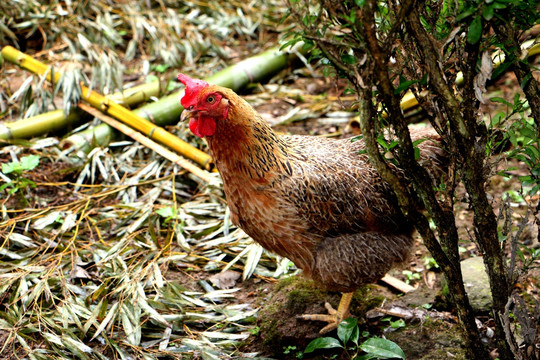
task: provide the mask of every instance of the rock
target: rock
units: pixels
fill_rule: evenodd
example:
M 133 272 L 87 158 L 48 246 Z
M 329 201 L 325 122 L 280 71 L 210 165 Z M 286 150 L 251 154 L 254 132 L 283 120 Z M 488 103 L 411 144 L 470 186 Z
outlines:
M 467 292 L 471 306 L 476 313 L 485 313 L 490 311 L 492 304 L 492 297 L 489 283 L 489 279 L 486 270 L 482 257 L 471 257 L 461 262 L 461 269 L 466 292 Z M 446 280 L 443 277 L 443 293 L 447 293 L 448 289 Z
M 212 284 L 220 289 L 228 289 L 233 288 L 236 284 L 237 280 L 243 275 L 239 272 L 228 270 L 227 271 L 214 274 L 208 277 Z

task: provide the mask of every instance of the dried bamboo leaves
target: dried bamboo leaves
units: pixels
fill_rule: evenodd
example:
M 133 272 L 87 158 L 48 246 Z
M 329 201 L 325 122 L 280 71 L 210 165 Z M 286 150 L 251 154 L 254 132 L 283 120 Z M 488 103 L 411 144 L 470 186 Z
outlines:
M 147 159 L 146 149 L 134 143 L 127 148 L 131 158 L 122 158 L 122 149 L 113 146 L 106 151 L 94 151 L 80 171 L 88 175 L 81 179 L 75 193 L 75 185 L 67 183 L 46 185 L 73 191 L 74 200 L 20 216 L 10 210 L 0 224 L 0 233 L 3 245 L 0 251 L 0 295 L 9 307 L 0 312 L 0 333 L 7 333 L 7 349 L 16 343 L 22 349 L 20 354 L 38 358 L 56 357 L 66 359 L 77 357 L 92 359 L 135 356 L 154 358 L 164 355 L 178 357 L 227 358 L 249 335 L 257 309 L 251 303 L 238 303 L 234 297 L 239 288 L 221 289 L 210 286 L 189 291 L 185 275 L 196 269 L 205 269 L 214 273 L 232 267 L 237 271 L 245 266 L 251 273 L 272 274 L 280 265 L 280 259 L 260 251 L 245 234 L 230 224 L 218 177 L 214 183 L 203 188 L 196 199 L 191 199 L 192 185 L 189 179 L 176 176 L 175 166 L 160 158 L 142 162 L 136 159 Z M 57 153 L 57 143 L 41 149 L 43 156 Z M 40 338 L 47 345 L 37 349 L 36 342 Z M 99 352 L 106 345 L 106 352 Z

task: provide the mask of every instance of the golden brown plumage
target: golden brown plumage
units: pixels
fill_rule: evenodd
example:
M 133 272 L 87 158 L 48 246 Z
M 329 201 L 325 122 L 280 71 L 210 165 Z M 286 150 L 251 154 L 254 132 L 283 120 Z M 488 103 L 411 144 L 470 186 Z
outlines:
M 316 282 L 331 290 L 351 292 L 363 284 L 374 282 L 383 277 L 391 267 L 406 260 L 413 243 L 413 228 L 402 215 L 392 191 L 370 164 L 367 155 L 360 152 L 364 147 L 363 141 L 339 140 L 308 136 L 278 136 L 250 105 L 229 89 L 200 83 L 192 84 L 193 80 L 182 75 L 178 77 L 186 86 L 186 95 L 182 100 L 186 116 L 191 118 L 190 127 L 196 134 L 205 136 L 212 156 L 221 175 L 233 222 L 268 250 L 290 259 Z M 422 138 L 429 139 L 419 145 L 422 162 L 431 163 L 434 178 L 439 178 L 445 158 L 436 133 L 421 131 L 412 134 L 413 141 Z

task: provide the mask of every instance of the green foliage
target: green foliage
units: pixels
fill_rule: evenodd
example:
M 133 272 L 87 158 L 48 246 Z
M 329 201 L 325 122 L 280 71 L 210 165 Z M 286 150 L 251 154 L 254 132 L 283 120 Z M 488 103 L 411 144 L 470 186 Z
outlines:
M 438 269 L 439 267 L 439 266 L 434 258 L 430 256 L 427 256 L 423 258 L 424 264 L 427 270 L 434 269 Z
M 498 173 L 507 177 L 516 177 L 520 184 L 520 187 L 513 190 L 509 190 L 505 192 L 505 199 L 512 203 L 527 206 L 531 198 L 537 196 L 540 192 L 540 139 L 538 136 L 538 123 L 528 116 L 528 103 L 521 98 L 520 94 L 515 94 L 513 102 L 509 102 L 504 99 L 496 97 L 490 100 L 507 106 L 506 112 L 499 112 L 497 118 L 492 120 L 492 123 L 496 122 L 504 124 L 509 123 L 508 130 L 505 134 L 505 140 L 510 142 L 512 146 L 507 155 L 507 159 L 515 159 L 525 166 L 528 171 L 526 174 L 520 173 L 516 176 L 510 170 L 516 170 L 515 166 Z M 515 248 L 515 252 L 522 266 L 521 272 L 526 272 L 533 268 L 539 266 L 537 262 L 540 258 L 540 249 L 535 249 L 522 244 L 518 244 Z M 507 230 L 499 235 L 502 240 L 506 240 L 510 238 Z
M 310 353 L 318 349 L 342 348 L 343 348 L 343 346 L 339 340 L 335 338 L 331 337 L 321 337 L 323 338 L 318 338 L 311 341 L 307 346 L 305 350 L 305 353 Z
M 469 26 L 467 34 L 467 41 L 471 44 L 476 44 L 480 39 L 482 35 L 482 17 L 478 16 L 476 16 L 472 21 L 470 25 Z
M 469 211 L 474 220 L 474 236 L 480 251 L 490 266 L 488 270 L 492 291 L 498 346 L 501 359 L 511 359 L 513 354 L 504 330 L 508 323 L 504 315 L 516 276 L 508 278 L 506 264 L 510 263 L 510 272 L 516 269 L 518 262 L 526 268 L 537 253 L 518 244 L 531 212 L 527 211 L 520 223 L 511 209 L 498 217 L 486 188 L 492 155 L 506 150 L 509 143 L 513 148 L 504 155 L 515 164 L 520 163 L 518 170 L 501 172 L 520 184 L 508 194 L 507 203 L 532 210 L 540 188 L 540 122 L 538 114 L 538 83 L 532 75 L 528 59 L 521 59 L 520 42 L 528 34 L 521 32 L 539 23 L 538 0 L 448 0 L 405 3 L 398 1 L 329 2 L 320 0 L 307 0 L 291 7 L 291 14 L 306 21 L 297 21 L 303 28 L 293 35 L 316 44 L 323 65 L 332 67 L 326 72 L 347 79 L 357 95 L 360 125 L 371 162 L 380 174 L 392 187 L 402 210 L 421 233 L 433 257 L 433 268 L 436 263 L 452 282 L 450 293 L 455 300 L 465 298 L 464 287 L 457 270 L 460 257 L 459 218 L 452 211 L 460 201 L 454 190 L 462 184 L 468 195 Z M 418 141 L 411 146 L 407 115 L 399 101 L 409 92 L 418 101 L 432 125 L 445 141 L 445 149 L 450 155 L 448 178 L 433 173 L 432 165 L 406 158 L 414 150 L 414 159 L 419 160 Z M 485 103 L 488 81 L 508 70 L 513 70 L 529 103 L 516 90 L 513 99 L 493 98 L 496 108 L 507 107 L 492 117 L 489 128 L 485 128 L 481 104 Z M 456 301 L 455 306 L 467 330 L 467 341 L 471 358 L 486 358 L 472 311 L 467 303 Z M 495 50 L 506 56 L 504 62 L 497 70 L 491 60 Z M 427 181 L 427 174 L 443 179 L 440 184 Z M 320 345 L 333 346 L 339 343 L 328 339 L 319 341 Z M 417 279 L 419 274 L 406 272 L 408 282 Z M 412 205 L 426 210 L 426 217 L 414 210 Z M 387 170 L 399 167 L 405 175 L 397 171 L 392 174 Z M 510 249 L 510 260 L 505 258 Z
M 519 0 L 470 0 L 462 2 L 455 21 L 467 25 L 467 41 L 471 44 L 476 44 L 481 38 L 483 31 L 483 24 L 495 18 L 512 22 L 518 28 L 523 30 L 528 29 L 539 22 L 537 14 L 538 0 L 527 0 L 523 1 Z
M 367 340 L 359 346 L 367 354 L 360 357 L 359 356 L 359 360 L 376 359 L 405 359 L 405 355 L 401 348 L 398 345 L 391 341 L 386 339 L 374 337 Z
M 408 284 L 410 283 L 421 279 L 421 275 L 419 273 L 410 271 L 411 270 L 404 270 L 403 269 L 402 274 L 406 276 L 406 281 L 404 281 Z
M 24 172 L 32 170 L 39 165 L 40 157 L 37 155 L 30 155 L 21 158 L 20 161 L 16 161 L 4 164 L 2 164 L 2 172 L 5 174 L 12 174 L 12 181 L 0 185 L 0 192 L 10 188 L 7 192 L 8 196 L 18 193 L 20 202 L 26 206 L 28 202 L 25 196 L 28 192 L 28 188 L 35 188 L 36 184 L 31 180 L 22 176 Z
M 387 317 L 380 320 L 383 321 L 388 322 L 391 328 L 393 329 L 397 329 L 402 328 L 406 326 L 405 321 L 402 319 L 394 320 L 393 321 L 391 317 Z
M 359 333 L 358 325 L 357 323 L 357 319 L 353 318 L 349 318 L 339 324 L 337 331 L 338 338 L 340 339 L 343 344 L 347 344 L 350 341 L 357 345 L 358 345 Z
M 172 206 L 167 206 L 169 207 L 164 207 L 156 210 L 155 212 L 162 217 L 164 217 L 166 222 L 170 221 L 172 219 L 177 217 L 177 213 L 176 208 Z
M 5 164 L 2 164 L 2 172 L 5 174 L 14 173 L 17 175 L 21 175 L 25 171 L 33 170 L 34 168 L 38 166 L 40 158 L 38 155 L 31 155 L 29 156 L 22 157 L 20 161 L 16 161 Z
M 351 359 L 363 360 L 374 359 L 405 359 L 405 355 L 399 346 L 391 341 L 386 339 L 375 337 L 371 337 L 359 345 L 360 332 L 358 326 L 357 319 L 353 318 L 347 318 L 338 325 L 337 334 L 338 338 L 330 337 L 323 337 L 315 339 L 309 343 L 303 353 L 311 353 L 319 349 L 333 349 L 337 348 L 344 349 Z M 397 328 L 404 326 L 404 323 L 397 321 L 393 322 L 388 318 L 392 327 Z M 363 331 L 362 336 L 365 337 L 369 336 L 369 333 Z M 366 354 L 359 355 L 362 350 Z
M 304 353 L 295 346 L 286 346 L 288 347 L 284 347 L 283 354 L 287 355 L 292 354 L 294 353 L 296 358 L 299 359 L 303 359 L 303 357 Z
M 508 132 L 509 139 L 514 147 L 508 157 L 514 158 L 524 163 L 529 170 L 529 174 L 518 177 L 524 190 L 524 195 L 532 196 L 538 193 L 540 189 L 540 153 L 539 148 L 540 144 L 540 140 L 537 136 L 537 132 L 536 125 L 532 119 L 522 118 L 518 121 L 514 122 Z

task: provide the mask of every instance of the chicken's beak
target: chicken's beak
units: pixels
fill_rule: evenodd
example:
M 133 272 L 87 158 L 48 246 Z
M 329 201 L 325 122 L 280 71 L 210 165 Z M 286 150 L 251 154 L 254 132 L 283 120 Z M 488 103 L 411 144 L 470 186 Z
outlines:
M 184 109 L 181 114 L 180 120 L 181 122 L 185 122 L 189 120 L 190 120 L 193 115 L 193 111 L 185 109 Z

